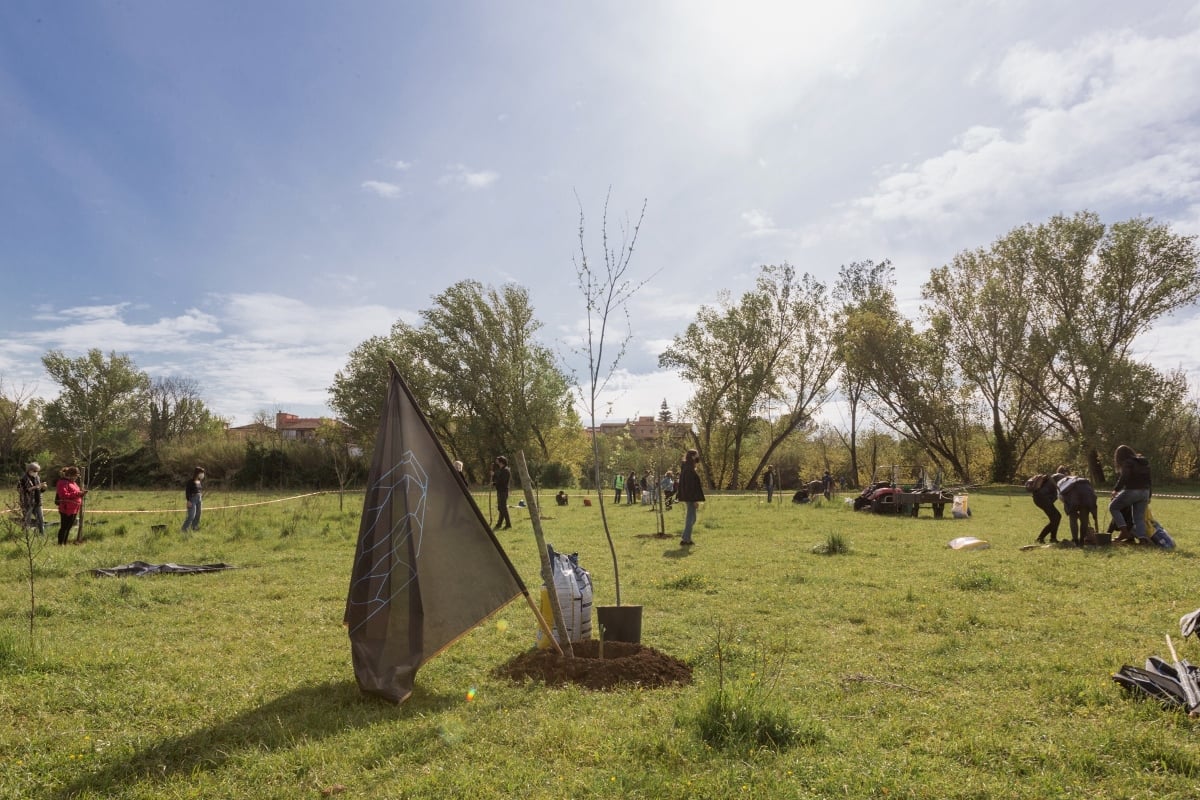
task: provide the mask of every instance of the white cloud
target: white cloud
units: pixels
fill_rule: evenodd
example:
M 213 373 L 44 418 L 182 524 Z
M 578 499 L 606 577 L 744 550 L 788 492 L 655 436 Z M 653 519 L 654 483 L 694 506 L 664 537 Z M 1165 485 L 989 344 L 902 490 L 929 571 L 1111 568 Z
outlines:
M 751 209 L 740 214 L 742 221 L 750 228 L 746 235 L 755 236 L 767 235 L 776 231 L 775 223 L 771 217 L 764 211 L 757 209 Z
M 491 170 L 472 170 L 462 163 L 447 166 L 447 172 L 439 179 L 439 183 L 445 185 L 457 185 L 472 189 L 481 189 L 486 188 L 499 180 L 500 174 Z
M 409 162 L 401 160 L 396 160 L 391 163 L 391 165 L 394 169 L 398 171 L 405 171 L 409 170 L 412 166 L 412 162 Z
M 381 197 L 388 198 L 395 198 L 401 195 L 402 190 L 399 185 L 382 181 L 368 180 L 360 183 L 360 188 L 365 191 L 373 193 Z
M 41 310 L 38 321 L 62 324 L 28 332 L 19 339 L 0 339 L 0 364 L 7 380 L 37 385 L 42 394 L 55 390 L 52 383 L 40 370 L 40 356 L 49 349 L 58 349 L 73 357 L 93 348 L 130 355 L 137 366 L 153 376 L 182 375 L 197 379 L 206 402 L 216 413 L 236 421 L 249 421 L 256 410 L 275 407 L 304 414 L 327 414 L 328 388 L 336 372 L 345 365 L 349 351 L 371 336 L 386 334 L 399 317 L 415 322 L 415 313 L 373 304 L 350 306 L 315 305 L 281 295 L 262 293 L 210 297 L 210 310 L 189 309 L 179 315 L 142 322 L 130 318 L 134 311 L 128 303 Z
M 620 369 L 613 373 L 604 391 L 598 394 L 596 406 L 597 422 L 615 420 L 631 420 L 641 416 L 657 416 L 665 399 L 675 418 L 679 420 L 681 407 L 690 399 L 693 392 L 691 385 L 682 380 L 676 372 L 635 373 Z M 585 424 L 589 421 L 588 410 L 584 402 L 577 402 L 576 409 Z
M 1063 51 L 1040 51 L 1025 42 L 1012 48 L 995 73 L 998 90 L 1012 103 L 1022 104 L 1009 132 L 993 126 L 973 126 L 959 136 L 953 148 L 884 177 L 871 194 L 856 201 L 852 207 L 878 221 L 905 221 L 936 226 L 953 219 L 982 218 L 1035 199 L 1056 210 L 1091 207 L 1104 200 L 1137 203 L 1195 198 L 1200 187 L 1200 29 L 1171 38 L 1146 38 L 1127 33 L 1095 35 Z

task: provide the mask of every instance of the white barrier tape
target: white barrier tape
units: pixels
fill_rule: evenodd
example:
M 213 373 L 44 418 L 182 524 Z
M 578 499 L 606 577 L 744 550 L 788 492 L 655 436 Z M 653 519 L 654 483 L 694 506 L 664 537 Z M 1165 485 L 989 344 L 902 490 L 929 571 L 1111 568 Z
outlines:
M 283 502 L 331 493 L 326 491 L 322 491 L 284 498 L 235 505 L 217 506 L 202 505 L 202 512 L 250 507 Z M 129 510 L 107 509 L 95 509 L 85 508 L 85 513 L 90 514 L 168 514 L 183 513 L 185 508 L 176 508 L 160 510 Z

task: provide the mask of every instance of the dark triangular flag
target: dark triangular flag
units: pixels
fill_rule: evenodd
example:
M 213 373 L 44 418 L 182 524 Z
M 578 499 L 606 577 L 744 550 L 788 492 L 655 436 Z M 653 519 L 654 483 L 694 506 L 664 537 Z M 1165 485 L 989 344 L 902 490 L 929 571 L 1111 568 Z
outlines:
M 415 674 L 420 665 L 526 589 L 400 376 L 394 364 L 389 362 L 391 376 L 387 402 L 376 439 L 345 613 L 357 681 L 362 690 L 400 703 L 412 693 Z

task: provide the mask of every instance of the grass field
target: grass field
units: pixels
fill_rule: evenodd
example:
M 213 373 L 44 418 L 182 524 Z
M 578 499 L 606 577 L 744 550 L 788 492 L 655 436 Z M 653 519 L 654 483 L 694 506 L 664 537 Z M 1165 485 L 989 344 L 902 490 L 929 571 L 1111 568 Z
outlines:
M 24 547 L 11 538 L 0 545 L 0 798 L 1153 798 L 1200 797 L 1200 723 L 1122 694 L 1108 678 L 1119 666 L 1165 653 L 1164 634 L 1172 634 L 1183 657 L 1200 662 L 1200 642 L 1178 640 L 1178 618 L 1200 606 L 1193 531 L 1200 530 L 1200 502 L 1159 497 L 1153 508 L 1180 548 L 1018 549 L 1033 540 L 1044 519 L 1022 490 L 973 492 L 968 520 L 885 517 L 853 512 L 842 502 L 767 506 L 755 495 L 712 497 L 701 511 L 694 549 L 678 547 L 682 508 L 668 512 L 669 539 L 654 537 L 654 515 L 640 506 L 609 508 L 622 565 L 622 600 L 645 607 L 642 642 L 694 666 L 692 686 L 602 692 L 506 683 L 492 671 L 533 644 L 536 625 L 526 604 L 514 602 L 419 670 L 413 699 L 398 707 L 359 695 L 342 616 L 358 524 L 360 498 L 326 495 L 220 510 L 273 497 L 208 493 L 201 532 L 182 537 L 179 493 L 105 492 L 92 497 L 91 534 L 83 546 L 45 546 L 37 556 L 34 647 L 29 651 L 29 591 Z M 546 537 L 559 551 L 577 552 L 596 583 L 596 604 L 612 603 L 611 569 L 596 507 L 556 507 L 546 492 Z M 788 747 L 705 740 L 700 722 L 720 682 L 724 693 L 783 716 L 796 735 Z M 92 579 L 86 570 L 133 561 L 234 564 L 237 570 L 192 576 Z M 513 508 L 514 529 L 497 534 L 528 586 L 541 583 L 527 512 Z M 946 542 L 964 534 L 989 540 L 989 550 L 953 551 Z M 837 534 L 850 550 L 833 556 L 811 552 Z

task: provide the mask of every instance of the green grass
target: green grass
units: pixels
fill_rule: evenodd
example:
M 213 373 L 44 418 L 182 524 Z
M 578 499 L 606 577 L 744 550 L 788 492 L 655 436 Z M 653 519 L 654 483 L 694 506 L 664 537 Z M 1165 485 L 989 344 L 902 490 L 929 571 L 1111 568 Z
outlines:
M 1133 548 L 1019 550 L 1034 539 L 1045 520 L 1023 491 L 974 492 L 969 520 L 885 517 L 853 512 L 842 503 L 765 506 L 756 495 L 712 497 L 701 511 L 693 549 L 678 547 L 683 508 L 668 511 L 668 538 L 657 538 L 654 516 L 641 506 L 608 508 L 622 565 L 622 600 L 644 606 L 643 642 L 692 664 L 696 683 L 672 689 L 599 692 L 511 684 L 494 677 L 493 669 L 534 644 L 535 624 L 524 602 L 513 603 L 421 668 L 413 697 L 399 708 L 359 695 L 342 618 L 358 525 L 358 498 L 339 511 L 336 494 L 221 511 L 215 507 L 272 499 L 266 495 L 207 495 L 202 531 L 183 538 L 178 493 L 96 492 L 92 528 L 84 546 L 44 548 L 37 563 L 36 647 L 28 649 L 28 586 L 18 542 L 0 544 L 0 798 L 863 798 L 1191 798 L 1200 774 L 1200 723 L 1124 696 L 1108 678 L 1121 665 L 1165 653 L 1164 633 L 1174 634 L 1181 657 L 1200 662 L 1200 643 L 1178 640 L 1178 618 L 1200 606 L 1192 531 L 1200 529 L 1200 502 L 1159 498 L 1153 508 L 1180 546 L 1175 552 Z M 575 496 L 570 507 L 547 507 L 546 537 L 561 552 L 577 552 L 596 583 L 597 604 L 612 603 L 611 571 L 598 513 Z M 134 561 L 235 564 L 238 570 L 194 576 L 94 579 L 86 570 Z M 525 510 L 513 509 L 514 529 L 496 534 L 531 589 L 539 583 L 536 551 Z M 989 540 L 991 549 L 955 551 L 946 542 L 964 534 Z M 812 552 L 838 537 L 837 558 Z

